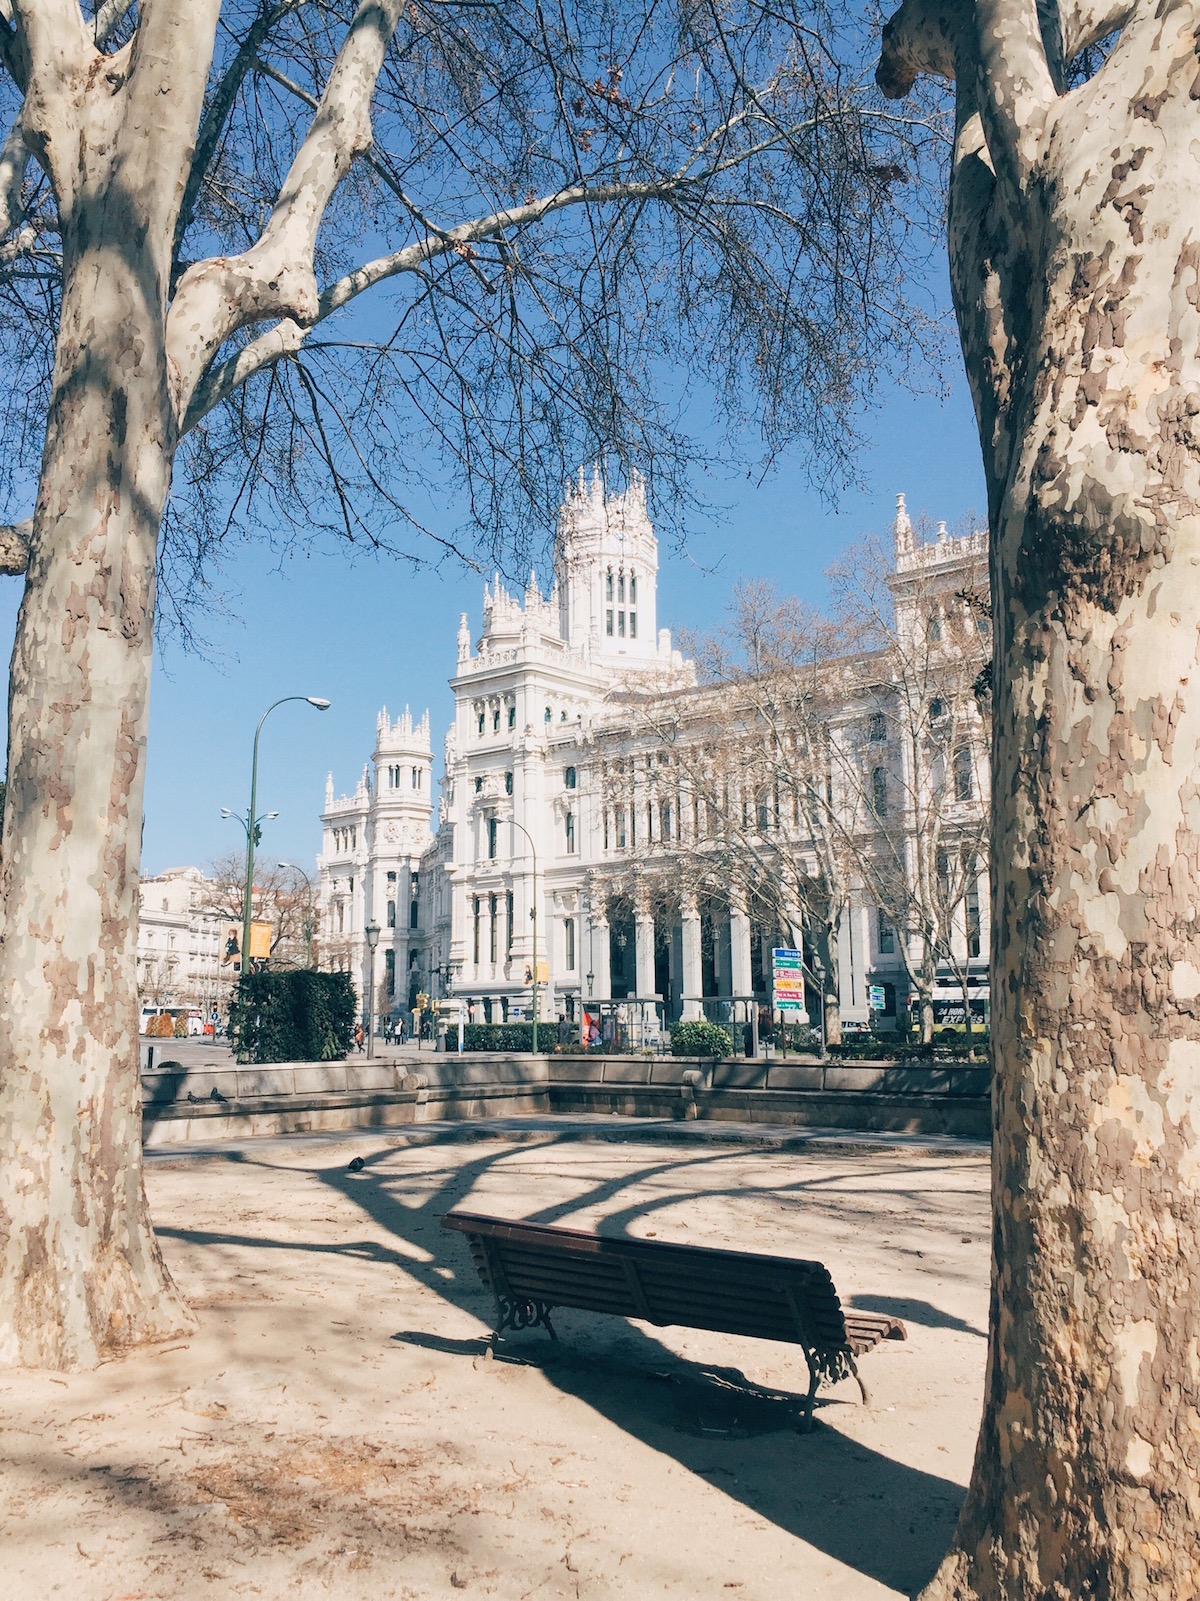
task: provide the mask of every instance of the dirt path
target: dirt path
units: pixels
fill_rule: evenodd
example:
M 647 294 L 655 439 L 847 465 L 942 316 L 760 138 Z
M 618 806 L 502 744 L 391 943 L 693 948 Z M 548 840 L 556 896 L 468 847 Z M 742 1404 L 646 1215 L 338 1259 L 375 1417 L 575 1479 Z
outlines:
M 237 1595 L 415 1601 L 461 1593 L 523 1601 L 620 1597 L 865 1598 L 909 1593 L 930 1575 L 948 1539 L 970 1465 L 982 1389 L 987 1297 L 987 1176 L 984 1156 L 826 1147 L 792 1151 L 580 1141 L 560 1136 L 440 1141 L 426 1131 L 251 1143 L 210 1154 L 157 1154 L 147 1166 L 150 1201 L 170 1263 L 200 1320 L 191 1341 L 81 1376 L 0 1375 L 3 1472 L 0 1531 L 9 1596 L 125 1601 Z M 467 1197 L 482 1209 L 616 1231 L 824 1258 L 845 1300 L 905 1316 L 911 1337 L 865 1359 L 873 1407 L 862 1409 L 852 1383 L 831 1390 L 812 1435 L 795 1433 L 792 1400 L 807 1388 L 803 1355 L 793 1347 L 558 1312 L 559 1345 L 537 1332 L 514 1337 L 500 1360 L 482 1354 L 491 1311 L 460 1238 L 438 1230 L 440 1213 Z

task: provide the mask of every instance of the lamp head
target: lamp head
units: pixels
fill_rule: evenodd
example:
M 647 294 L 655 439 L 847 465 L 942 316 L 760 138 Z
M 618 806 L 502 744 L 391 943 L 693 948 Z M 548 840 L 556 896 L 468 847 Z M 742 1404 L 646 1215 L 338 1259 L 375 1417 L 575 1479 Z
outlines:
M 220 816 L 224 819 L 228 819 L 233 815 L 230 809 L 223 806 L 220 810 Z
M 276 811 L 269 811 L 265 816 L 264 820 L 276 819 L 280 814 Z
M 380 933 L 380 929 L 378 925 L 372 921 L 366 924 L 364 928 L 364 935 L 368 948 L 373 952 L 377 947 Z
M 328 710 L 331 704 L 329 698 L 309 696 L 305 698 L 308 704 L 321 711 Z

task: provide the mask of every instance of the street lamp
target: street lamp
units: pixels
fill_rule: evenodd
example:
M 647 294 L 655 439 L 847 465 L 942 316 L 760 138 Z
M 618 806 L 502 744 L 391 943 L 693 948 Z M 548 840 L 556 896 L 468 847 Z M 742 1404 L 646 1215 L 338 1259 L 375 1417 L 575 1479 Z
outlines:
M 521 832 L 529 843 L 533 863 L 531 916 L 532 922 L 532 1050 L 536 1055 L 538 1047 L 538 969 L 537 928 L 537 863 L 536 848 L 532 837 L 528 830 L 514 818 L 510 818 L 511 825 Z
M 368 952 L 368 983 L 367 1006 L 368 1015 L 367 1046 L 367 1060 L 373 1059 L 374 1031 L 374 966 L 375 952 L 379 942 L 380 928 L 373 920 L 364 925 L 364 934 Z
M 280 861 L 279 866 L 283 869 L 297 873 L 304 879 L 306 886 L 306 896 L 303 928 L 306 946 L 307 968 L 313 969 L 312 940 L 314 928 L 312 900 L 312 886 L 310 876 L 297 864 Z
M 262 715 L 257 726 L 253 742 L 252 775 L 249 810 L 246 817 L 247 857 L 242 938 L 242 974 L 249 973 L 254 853 L 259 820 L 255 815 L 256 808 L 257 768 L 259 737 L 267 716 L 280 705 L 294 701 L 303 701 L 322 712 L 330 708 L 330 701 L 325 697 L 293 695 L 281 698 L 270 705 Z M 274 818 L 278 813 L 267 813 L 267 818 Z

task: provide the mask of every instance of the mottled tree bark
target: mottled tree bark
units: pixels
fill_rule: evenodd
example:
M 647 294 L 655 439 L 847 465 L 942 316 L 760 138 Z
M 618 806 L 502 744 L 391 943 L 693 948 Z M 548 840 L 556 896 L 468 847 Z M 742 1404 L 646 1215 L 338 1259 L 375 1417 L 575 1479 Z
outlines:
M 901 93 L 920 69 L 956 78 L 959 110 L 950 217 L 951 276 L 989 482 L 995 639 L 992 1045 L 994 1060 L 994 1256 L 986 1401 L 974 1472 L 951 1552 L 927 1598 L 1187 1597 L 1200 1594 L 1200 658 L 1200 244 L 1193 219 L 1200 186 L 1200 37 L 1195 4 L 1049 17 L 1044 45 L 1032 0 L 959 7 L 909 0 L 888 26 L 880 82 Z M 1064 67 L 1080 44 L 1122 22 L 1121 40 L 1092 80 L 1063 93 Z
M 31 15 L 27 35 L 31 67 L 23 131 L 55 181 L 63 224 L 63 298 L 48 426 L 11 673 L 8 786 L 4 819 L 0 990 L 0 1362 L 56 1367 L 86 1366 L 108 1351 L 175 1333 L 191 1323 L 162 1261 L 148 1220 L 142 1184 L 136 974 L 140 832 L 153 626 L 156 548 L 177 434 L 165 346 L 170 241 L 199 111 L 217 6 L 198 4 L 180 21 L 162 4 L 149 6 L 134 48 L 101 58 L 72 1 Z

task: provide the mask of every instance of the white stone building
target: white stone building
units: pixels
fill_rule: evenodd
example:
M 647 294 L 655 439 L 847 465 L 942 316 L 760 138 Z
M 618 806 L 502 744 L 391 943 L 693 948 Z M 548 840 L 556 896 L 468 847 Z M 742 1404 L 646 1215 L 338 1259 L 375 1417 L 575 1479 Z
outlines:
M 658 999 L 667 1018 L 697 1016 L 728 997 L 769 997 L 770 948 L 786 936 L 775 926 L 757 926 L 745 907 L 676 895 L 675 911 L 628 896 L 629 869 L 670 873 L 672 827 L 679 837 L 681 810 L 645 813 L 640 841 L 632 812 L 614 812 L 599 777 L 601 751 L 639 743 L 620 694 L 645 685 L 702 704 L 693 669 L 657 626 L 658 551 L 639 480 L 619 495 L 581 472 L 561 510 L 551 593 L 544 597 L 533 574 L 523 595 L 509 594 L 498 578 L 486 588 L 478 637 L 462 614 L 453 676 L 454 722 L 446 734 L 436 826 L 429 721 L 379 716 L 375 750 L 353 794 L 335 799 L 332 776 L 327 784 L 319 865 L 322 965 L 349 969 L 366 995 L 366 923 L 380 927 L 374 978 L 377 1013 L 407 1009 L 418 992 L 464 998 L 479 1022 L 530 1016 L 535 936 L 541 1018 L 576 1017 L 587 1000 Z M 949 598 L 987 565 L 985 535 L 915 545 L 901 496 L 896 528 L 896 571 L 892 587 L 901 626 L 934 627 L 937 619 L 917 615 L 932 572 Z M 859 891 L 842 922 L 839 944 L 843 1015 L 868 1017 L 868 984 L 886 985 L 890 997 L 908 991 L 894 935 Z M 978 953 L 987 912 L 985 886 L 964 936 Z M 978 972 L 986 971 L 986 950 L 974 957 Z

